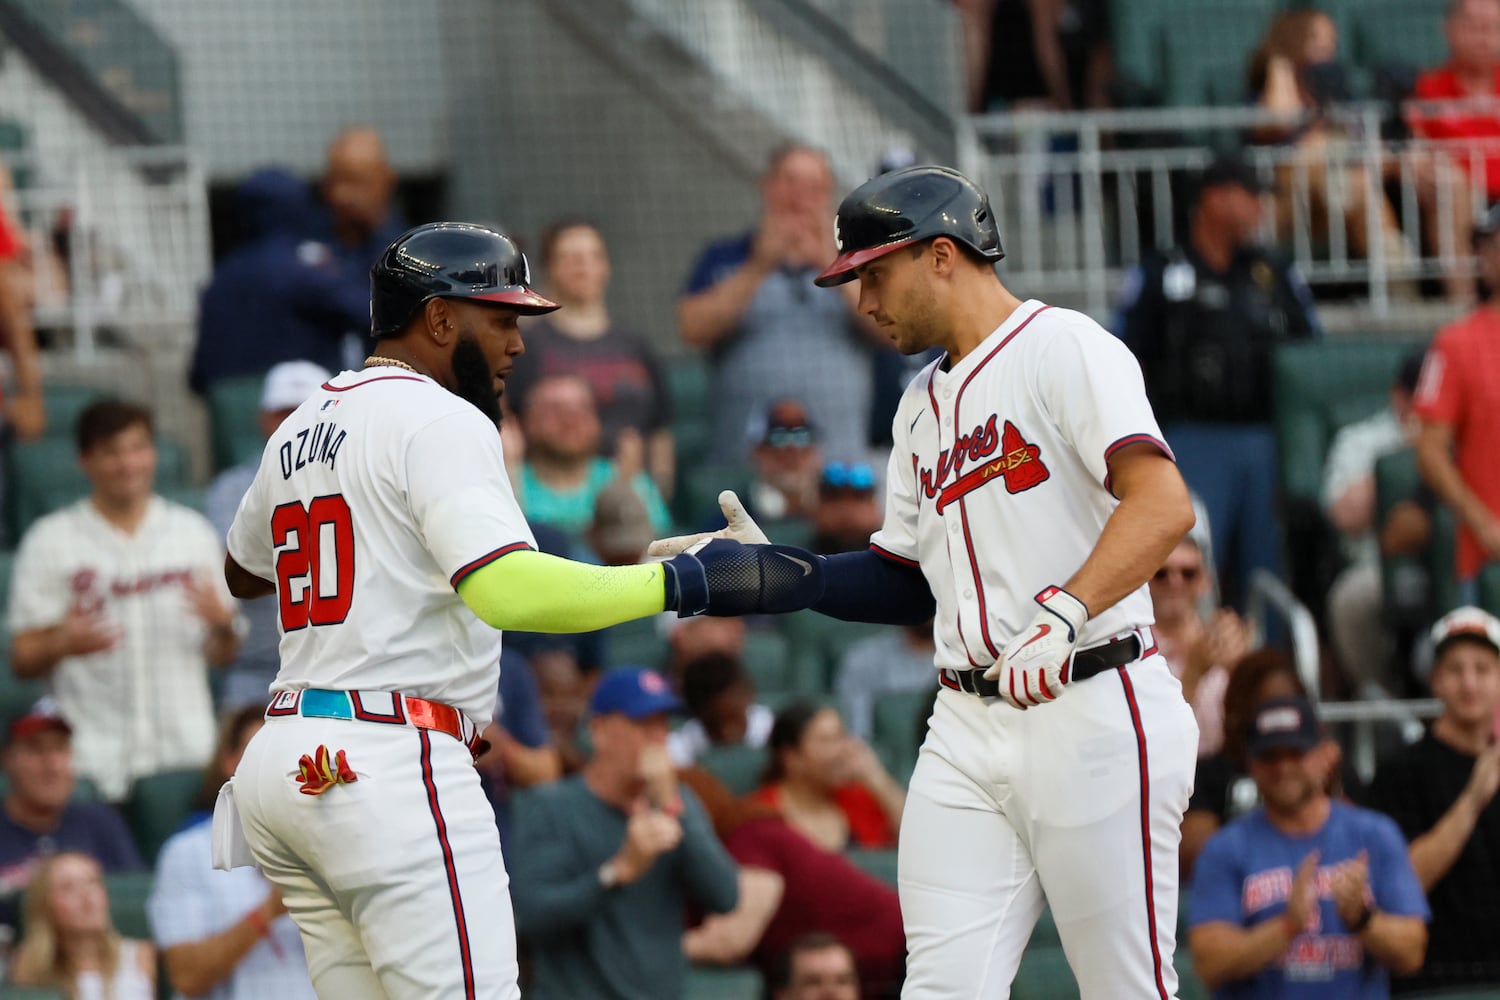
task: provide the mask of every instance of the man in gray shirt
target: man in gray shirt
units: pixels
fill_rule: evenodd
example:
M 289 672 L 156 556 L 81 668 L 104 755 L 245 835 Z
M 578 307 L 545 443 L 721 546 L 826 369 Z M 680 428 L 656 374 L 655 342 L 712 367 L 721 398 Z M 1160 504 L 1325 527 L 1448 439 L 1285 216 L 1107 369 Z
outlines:
M 834 179 L 827 157 L 819 150 L 791 143 L 774 150 L 760 184 L 762 215 L 755 230 L 712 243 L 699 255 L 677 307 L 678 329 L 685 344 L 707 352 L 713 372 L 712 462 L 733 464 L 747 461 L 750 449 L 749 425 L 776 399 L 793 398 L 805 405 L 818 428 L 824 457 L 845 463 L 866 460 L 874 389 L 873 354 L 891 349 L 885 335 L 856 317 L 854 292 L 831 296 L 819 294 L 811 280 L 836 250 L 833 197 Z
M 591 700 L 590 732 L 595 753 L 577 776 L 527 791 L 514 805 L 511 869 L 517 932 L 532 955 L 533 979 L 527 993 L 529 1000 L 660 1000 L 681 995 L 686 964 L 681 948 L 686 903 L 692 902 L 708 912 L 727 913 L 737 902 L 737 867 L 718 840 L 702 806 L 690 790 L 679 786 L 665 747 L 669 715 L 682 707 L 662 677 L 652 670 L 615 670 L 602 677 Z

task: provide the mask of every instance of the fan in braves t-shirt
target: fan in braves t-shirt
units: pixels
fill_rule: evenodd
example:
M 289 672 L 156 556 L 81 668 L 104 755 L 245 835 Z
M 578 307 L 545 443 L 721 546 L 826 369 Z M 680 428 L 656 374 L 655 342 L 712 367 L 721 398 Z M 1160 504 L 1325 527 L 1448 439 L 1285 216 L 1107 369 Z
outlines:
M 1425 953 L 1429 910 L 1395 823 L 1384 815 L 1333 800 L 1323 791 L 1328 760 L 1321 731 L 1311 705 L 1299 696 L 1267 700 L 1257 710 L 1249 745 L 1250 769 L 1264 804 L 1227 826 L 1209 841 L 1197 863 L 1193 888 L 1189 942 L 1196 970 L 1218 1000 L 1297 1000 L 1319 998 L 1383 1000 L 1389 996 L 1388 972 L 1410 973 L 1421 966 Z

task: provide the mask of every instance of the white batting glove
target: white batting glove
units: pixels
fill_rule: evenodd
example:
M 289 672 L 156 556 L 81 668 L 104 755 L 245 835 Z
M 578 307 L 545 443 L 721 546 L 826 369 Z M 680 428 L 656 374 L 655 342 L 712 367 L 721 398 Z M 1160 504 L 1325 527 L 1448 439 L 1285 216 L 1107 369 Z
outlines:
M 1054 585 L 1035 596 L 1040 608 L 1030 625 L 1007 644 L 1000 659 L 984 673 L 985 679 L 999 682 L 1000 697 L 1016 707 L 1025 708 L 1056 700 L 1071 679 L 1071 659 L 1078 637 L 1089 616 L 1087 607 L 1074 596 Z
M 718 538 L 727 539 L 748 545 L 761 544 L 770 544 L 770 541 L 746 510 L 735 492 L 730 489 L 719 493 L 718 501 L 727 523 L 725 528 L 717 531 L 669 537 L 652 541 L 646 551 L 647 558 L 665 558 L 679 554 L 699 542 Z

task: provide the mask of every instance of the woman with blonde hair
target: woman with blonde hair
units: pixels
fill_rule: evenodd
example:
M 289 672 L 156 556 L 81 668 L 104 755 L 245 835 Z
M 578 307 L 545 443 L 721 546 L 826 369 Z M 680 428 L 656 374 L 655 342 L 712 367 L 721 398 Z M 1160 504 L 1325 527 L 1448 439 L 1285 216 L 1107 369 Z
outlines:
M 81 853 L 59 853 L 40 865 L 26 891 L 23 909 L 23 934 L 10 967 L 11 979 L 16 985 L 49 987 L 60 991 L 72 1000 L 154 1000 L 156 955 L 150 942 L 122 938 L 112 925 L 102 869 L 94 859 Z

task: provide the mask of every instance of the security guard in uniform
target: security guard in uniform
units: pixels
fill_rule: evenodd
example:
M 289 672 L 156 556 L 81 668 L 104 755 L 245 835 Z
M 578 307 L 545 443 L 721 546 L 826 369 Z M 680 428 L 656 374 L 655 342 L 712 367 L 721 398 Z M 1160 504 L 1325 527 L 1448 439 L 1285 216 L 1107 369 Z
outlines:
M 1115 329 L 1141 362 L 1149 396 L 1185 477 L 1206 506 L 1218 564 L 1235 568 L 1223 582 L 1230 598 L 1243 597 L 1243 582 L 1255 568 L 1278 570 L 1280 542 L 1276 532 L 1276 452 L 1271 427 L 1272 410 L 1271 359 L 1277 344 L 1318 336 L 1320 330 L 1309 290 L 1293 266 L 1257 242 L 1265 185 L 1248 164 L 1227 157 L 1210 164 L 1200 178 L 1186 245 L 1152 256 L 1126 279 Z

